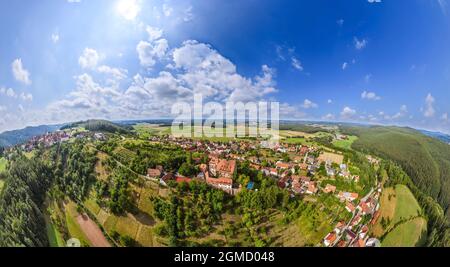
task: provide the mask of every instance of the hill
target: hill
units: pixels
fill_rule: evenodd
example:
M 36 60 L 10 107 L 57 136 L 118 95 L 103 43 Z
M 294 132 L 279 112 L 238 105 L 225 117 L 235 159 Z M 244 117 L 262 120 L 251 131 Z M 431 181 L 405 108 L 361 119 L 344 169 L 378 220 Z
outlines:
M 433 132 L 424 130 L 420 130 L 420 132 L 428 136 L 435 138 L 444 142 L 450 144 L 450 135 L 445 134 L 443 133 L 437 132 Z
M 105 132 L 114 133 L 125 134 L 129 133 L 131 128 L 127 126 L 123 126 L 109 121 L 103 120 L 90 120 L 86 121 L 77 122 L 70 124 L 66 125 L 61 128 L 62 130 L 72 128 L 78 128 L 76 127 L 87 129 L 85 130 L 94 131 Z
M 0 147 L 7 147 L 22 143 L 26 141 L 32 137 L 44 134 L 48 132 L 53 132 L 59 129 L 61 125 L 44 125 L 40 126 L 32 127 L 27 127 L 23 129 L 4 132 L 0 134 Z
M 447 220 L 450 220 L 450 149 L 449 145 L 434 138 L 425 135 L 416 130 L 408 128 L 390 127 L 383 127 L 379 126 L 366 128 L 360 127 L 340 127 L 345 134 L 355 135 L 359 137 L 353 144 L 351 148 L 391 159 L 400 164 L 419 189 L 439 202 L 444 209 Z

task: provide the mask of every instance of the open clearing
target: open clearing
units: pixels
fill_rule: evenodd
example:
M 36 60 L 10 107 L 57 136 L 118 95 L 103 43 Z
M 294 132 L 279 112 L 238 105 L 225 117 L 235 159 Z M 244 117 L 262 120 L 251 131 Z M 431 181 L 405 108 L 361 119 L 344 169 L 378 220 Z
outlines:
M 77 221 L 86 236 L 89 240 L 93 247 L 111 247 L 111 246 L 103 234 L 101 230 L 96 224 L 96 223 L 89 218 L 86 214 L 82 214 L 78 216 L 77 217 Z
M 325 152 L 318 157 L 319 162 L 325 162 L 329 161 L 338 164 L 342 164 L 344 157 L 343 155 L 333 153 Z
M 65 243 L 61 235 L 56 228 L 51 222 L 50 217 L 49 219 L 48 215 L 45 215 L 45 218 L 47 235 L 51 247 L 65 247 Z
M 381 199 L 381 214 L 378 222 L 373 229 L 374 235 L 379 236 L 383 235 L 385 231 L 389 231 L 382 242 L 382 246 L 391 247 L 410 247 L 420 245 L 421 237 L 427 232 L 427 225 L 426 220 L 420 217 L 421 209 L 415 198 L 409 189 L 409 188 L 403 185 L 396 185 L 395 190 L 392 188 L 385 189 Z M 383 218 L 389 223 L 385 229 L 382 228 L 381 223 L 381 218 Z M 398 222 L 399 224 L 395 226 Z
M 378 222 L 373 226 L 372 233 L 377 237 L 378 237 L 382 236 L 385 230 L 383 228 L 381 224 L 381 218 L 383 218 L 391 220 L 394 218 L 396 206 L 396 199 L 395 192 L 394 188 L 387 188 L 383 190 L 380 201 L 381 208 L 380 209 L 380 214 Z
M 333 143 L 334 146 L 345 149 L 351 149 L 351 145 L 359 138 L 355 136 L 348 136 L 348 139 L 346 140 L 335 140 Z
M 415 216 L 419 215 L 421 209 L 417 201 L 414 197 L 410 190 L 406 186 L 402 185 L 397 185 L 395 189 L 397 202 L 396 204 L 395 215 L 393 221 L 394 224 L 402 220 L 408 219 Z
M 420 241 L 422 234 L 426 232 L 426 220 L 422 218 L 416 218 L 398 226 L 387 235 L 383 241 L 382 244 L 383 247 L 413 247 L 417 245 Z

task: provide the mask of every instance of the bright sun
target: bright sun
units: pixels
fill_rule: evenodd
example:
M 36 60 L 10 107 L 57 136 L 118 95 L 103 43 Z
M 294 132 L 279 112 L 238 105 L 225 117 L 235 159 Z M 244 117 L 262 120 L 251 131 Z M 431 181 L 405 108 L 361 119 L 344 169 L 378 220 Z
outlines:
M 137 0 L 119 0 L 116 5 L 117 13 L 118 11 L 119 15 L 128 20 L 134 20 L 139 13 L 141 9 Z

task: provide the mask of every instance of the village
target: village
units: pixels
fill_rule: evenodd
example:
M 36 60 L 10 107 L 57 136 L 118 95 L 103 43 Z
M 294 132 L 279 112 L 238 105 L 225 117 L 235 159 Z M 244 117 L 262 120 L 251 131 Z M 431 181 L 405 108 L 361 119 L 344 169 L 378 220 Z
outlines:
M 331 232 L 324 237 L 322 245 L 326 247 L 364 247 L 379 246 L 379 241 L 369 236 L 369 227 L 377 222 L 379 215 L 379 200 L 381 193 L 381 185 L 375 184 L 367 195 L 361 196 L 357 193 L 338 190 L 337 186 L 327 183 L 317 177 L 324 176 L 332 179 L 338 177 L 352 183 L 359 184 L 360 177 L 351 173 L 348 164 L 344 162 L 344 156 L 337 152 L 315 145 L 276 143 L 265 141 L 235 139 L 224 142 L 217 142 L 207 139 L 194 140 L 186 138 L 177 138 L 167 135 L 149 137 L 149 142 L 160 144 L 177 146 L 188 152 L 197 153 L 202 153 L 207 156 L 207 160 L 193 159 L 198 171 L 196 175 L 186 177 L 176 172 L 167 171 L 161 166 L 147 169 L 146 178 L 167 187 L 172 183 L 188 183 L 194 180 L 205 183 L 211 187 L 221 190 L 230 195 L 236 195 L 243 190 L 257 190 L 254 182 L 250 181 L 245 185 L 240 184 L 235 180 L 238 176 L 238 165 L 243 162 L 248 162 L 251 169 L 261 172 L 275 181 L 278 187 L 289 192 L 291 198 L 298 197 L 305 199 L 318 197 L 322 194 L 332 194 L 345 206 L 345 212 L 351 213 L 351 219 L 347 221 L 339 221 Z M 73 139 L 87 138 L 96 141 L 106 141 L 108 136 L 99 132 L 81 131 L 77 128 L 45 134 L 35 137 L 19 147 L 27 153 L 38 147 L 49 147 L 58 143 L 69 142 Z M 377 159 L 371 156 L 367 156 L 367 161 L 374 166 L 379 163 Z
M 345 204 L 345 211 L 351 214 L 351 219 L 347 221 L 339 221 L 332 232 L 326 235 L 323 241 L 323 247 L 373 247 L 381 245 L 378 240 L 369 236 L 369 226 L 375 224 L 379 216 L 379 201 L 381 193 L 381 186 L 377 183 L 365 197 L 354 192 L 338 191 L 336 186 L 329 184 L 324 184 L 316 178 L 323 167 L 327 177 L 339 177 L 357 184 L 361 177 L 351 174 L 347 164 L 343 163 L 343 155 L 329 151 L 322 151 L 316 146 L 284 144 L 270 144 L 266 141 L 252 142 L 234 140 L 227 142 L 214 142 L 207 140 L 192 140 L 184 138 L 176 138 L 168 136 L 155 136 L 150 139 L 152 142 L 177 145 L 190 152 L 205 152 L 208 156 L 208 164 L 198 164 L 199 174 L 193 177 L 185 177 L 177 173 L 166 173 L 160 165 L 154 169 L 148 169 L 147 178 L 159 180 L 162 185 L 168 185 L 171 180 L 177 183 L 188 182 L 195 180 L 204 182 L 210 186 L 222 190 L 231 195 L 237 195 L 244 187 L 248 190 L 254 190 L 254 183 L 250 181 L 246 186 L 236 183 L 238 162 L 249 161 L 250 167 L 261 172 L 266 176 L 274 179 L 279 187 L 290 192 L 291 197 L 317 196 L 321 194 L 332 194 L 341 202 Z M 289 153 L 293 159 L 288 161 L 278 160 L 262 160 L 262 157 L 246 156 L 250 151 L 261 151 L 266 150 L 273 153 Z M 378 160 L 371 156 L 367 156 L 368 162 L 374 165 L 378 164 Z

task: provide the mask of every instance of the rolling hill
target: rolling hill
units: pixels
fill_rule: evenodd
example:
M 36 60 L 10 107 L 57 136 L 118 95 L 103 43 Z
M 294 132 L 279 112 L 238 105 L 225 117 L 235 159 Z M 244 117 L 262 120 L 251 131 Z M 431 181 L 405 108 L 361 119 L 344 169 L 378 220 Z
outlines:
M 43 126 L 31 127 L 27 127 L 23 129 L 4 132 L 0 134 L 0 147 L 7 147 L 22 143 L 34 136 L 40 135 L 58 130 L 62 125 L 41 125 Z
M 89 121 L 84 121 L 72 123 L 64 126 L 60 129 L 64 130 L 65 129 L 78 127 L 83 128 L 87 130 L 92 131 L 106 132 L 115 133 L 126 134 L 130 132 L 131 128 L 127 126 L 123 126 L 109 121 L 103 120 L 87 120 Z

